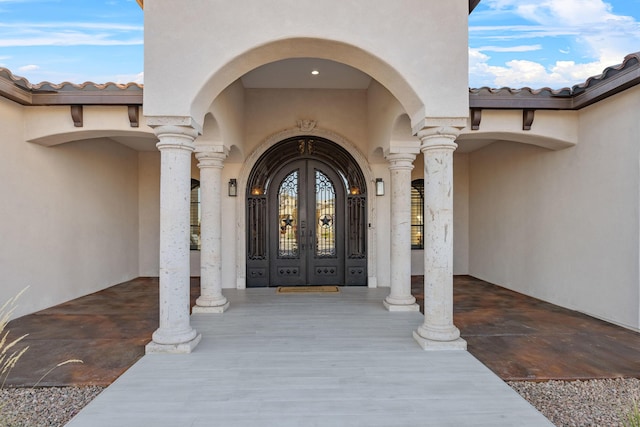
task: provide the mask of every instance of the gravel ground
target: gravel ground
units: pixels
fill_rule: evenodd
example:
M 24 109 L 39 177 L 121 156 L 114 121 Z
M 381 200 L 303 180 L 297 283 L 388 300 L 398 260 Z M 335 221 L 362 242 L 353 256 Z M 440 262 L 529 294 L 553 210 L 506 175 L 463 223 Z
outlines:
M 509 382 L 508 384 L 553 422 L 557 427 L 569 427 L 596 426 L 605 427 L 622 426 L 621 419 L 632 406 L 634 401 L 640 402 L 640 379 L 607 379 L 605 380 L 528 382 Z M 102 387 L 50 387 L 33 389 L 23 388 L 14 388 L 0 389 L 0 427 L 6 427 L 59 427 L 63 426 L 83 407 L 102 391 Z
M 640 403 L 640 379 L 605 379 L 603 380 L 570 381 L 526 382 L 508 382 L 508 384 L 527 400 L 558 427 L 571 427 L 594 426 L 604 427 L 623 426 L 622 421 L 632 408 L 635 401 Z
M 93 387 L 58 387 L 28 388 L 12 388 L 0 389 L 0 427 L 42 427 L 63 426 L 87 404 L 105 388 L 92 386 Z

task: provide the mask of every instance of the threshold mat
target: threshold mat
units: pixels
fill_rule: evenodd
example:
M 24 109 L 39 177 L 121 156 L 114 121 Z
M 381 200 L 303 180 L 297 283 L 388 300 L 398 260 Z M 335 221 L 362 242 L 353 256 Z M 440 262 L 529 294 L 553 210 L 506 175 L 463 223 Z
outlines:
M 338 286 L 279 286 L 276 293 L 335 293 L 339 292 Z

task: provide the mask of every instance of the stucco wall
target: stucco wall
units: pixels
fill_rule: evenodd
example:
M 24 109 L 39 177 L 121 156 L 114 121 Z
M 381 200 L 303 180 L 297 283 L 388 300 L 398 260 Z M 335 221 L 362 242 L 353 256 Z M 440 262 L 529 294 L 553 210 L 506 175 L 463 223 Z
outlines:
M 363 153 L 367 154 L 367 111 L 366 106 L 367 92 L 363 90 L 274 89 L 245 89 L 245 127 L 246 143 L 243 148 L 244 153 L 251 153 L 268 137 L 283 130 L 297 127 L 297 120 L 304 119 L 316 120 L 317 126 L 337 133 L 343 136 L 358 147 Z
M 245 129 L 244 114 L 244 103 L 245 91 L 239 79 L 228 87 L 216 98 L 211 107 L 212 112 L 215 117 L 216 124 L 219 129 L 219 138 L 210 138 L 206 133 L 201 137 L 215 142 L 222 142 L 225 146 L 229 148 L 233 146 L 239 147 L 243 146 Z
M 468 105 L 467 80 L 468 0 L 451 0 L 444 2 L 426 2 L 411 0 L 398 4 L 384 0 L 326 0 L 318 2 L 306 0 L 282 1 L 272 4 L 257 0 L 246 2 L 198 1 L 190 2 L 189 7 L 177 7 L 173 1 L 150 2 L 145 7 L 145 113 L 151 116 L 193 116 L 200 124 L 212 100 L 230 84 L 247 72 L 263 64 L 291 57 L 315 57 L 335 60 L 353 66 L 373 76 L 399 98 L 410 116 L 419 120 L 429 117 L 466 117 Z
M 453 226 L 453 274 L 456 275 L 468 274 L 469 270 L 469 156 L 465 153 L 458 153 L 454 155 L 454 171 Z
M 155 277 L 159 276 L 160 214 L 160 151 L 138 153 L 139 223 L 139 276 L 148 277 Z
M 411 129 L 408 117 L 402 122 L 398 133 L 403 132 L 399 137 L 393 134 L 394 128 L 394 124 L 404 113 L 401 106 L 389 91 L 377 82 L 373 80 L 370 84 L 367 90 L 367 117 L 368 121 L 367 125 L 369 146 L 367 154 L 371 162 L 387 162 L 383 158 L 383 151 L 395 143 L 400 138 L 404 139 L 407 134 L 411 135 Z M 411 136 L 417 146 L 419 144 L 418 138 Z M 375 154 L 373 150 L 379 150 Z
M 469 154 L 470 210 L 470 247 L 469 274 L 517 291 L 633 328 L 639 327 L 638 256 L 639 180 L 640 88 L 635 88 L 580 111 L 579 142 L 575 147 L 555 152 L 528 145 L 505 142 L 497 143 Z
M 15 316 L 27 314 L 104 288 L 135 277 L 138 273 L 138 172 L 136 152 L 107 139 L 78 141 L 49 148 L 24 141 L 24 108 L 4 99 L 0 99 L 0 121 L 2 153 L 0 157 L 0 240 L 0 299 L 4 301 L 26 286 L 30 287 L 19 303 Z

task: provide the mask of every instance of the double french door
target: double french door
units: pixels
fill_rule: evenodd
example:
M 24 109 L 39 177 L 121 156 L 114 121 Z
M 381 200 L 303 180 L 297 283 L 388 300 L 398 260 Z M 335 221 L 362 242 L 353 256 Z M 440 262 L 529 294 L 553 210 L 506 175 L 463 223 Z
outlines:
M 344 283 L 345 201 L 344 185 L 335 171 L 323 162 L 309 159 L 302 159 L 290 163 L 275 175 L 271 185 L 275 191 L 271 191 L 268 198 L 269 220 L 270 284 L 274 286 L 311 285 L 339 285 Z
M 246 287 L 308 285 L 331 285 L 363 286 L 367 284 L 367 182 L 357 162 L 345 149 L 329 140 L 314 136 L 295 136 L 279 142 L 262 154 L 253 167 L 246 182 Z

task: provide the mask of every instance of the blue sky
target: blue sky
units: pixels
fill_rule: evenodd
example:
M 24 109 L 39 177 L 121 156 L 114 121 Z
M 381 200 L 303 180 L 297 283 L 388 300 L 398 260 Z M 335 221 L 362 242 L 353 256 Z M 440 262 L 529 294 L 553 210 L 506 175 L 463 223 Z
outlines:
M 470 17 L 469 58 L 470 86 L 512 87 L 559 88 L 583 82 L 588 77 L 599 74 L 607 67 L 621 63 L 627 54 L 640 51 L 640 0 L 483 0 Z
M 640 50 L 640 0 L 483 0 L 470 17 L 469 86 L 559 88 L 581 83 L 588 77 L 601 73 L 605 67 L 621 63 L 625 55 Z M 134 0 L 0 0 L 0 66 L 9 68 L 14 74 L 25 77 L 34 83 L 42 81 L 61 82 L 143 82 L 143 12 Z
M 102 83 L 109 81 L 123 83 L 131 81 L 143 82 L 143 12 L 134 0 L 0 0 L 0 66 L 10 69 L 14 74 L 25 77 L 34 84 L 44 80 L 58 83 L 65 81 L 80 83 L 87 81 Z

